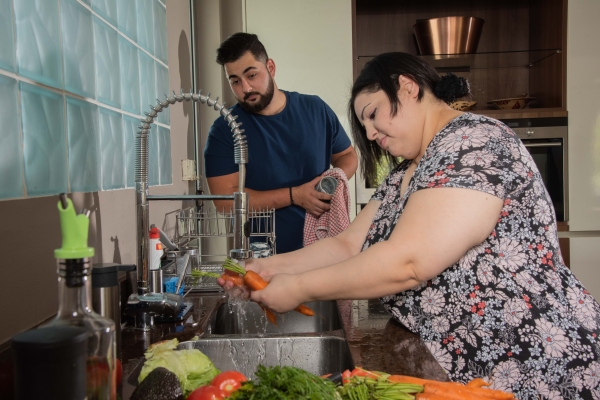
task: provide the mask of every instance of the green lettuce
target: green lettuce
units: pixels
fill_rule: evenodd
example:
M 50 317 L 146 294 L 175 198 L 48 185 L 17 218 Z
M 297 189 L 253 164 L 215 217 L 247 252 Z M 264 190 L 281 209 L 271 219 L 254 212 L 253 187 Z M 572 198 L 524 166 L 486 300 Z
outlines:
M 176 350 L 178 343 L 177 338 L 172 340 L 162 341 L 151 345 L 145 355 L 146 360 L 139 375 L 138 382 L 142 382 L 151 371 L 158 367 L 163 367 L 174 373 L 178 377 L 183 391 L 186 396 L 200 386 L 208 385 L 214 377 L 222 371 L 217 369 L 209 358 L 199 350 L 195 349 L 188 349 Z

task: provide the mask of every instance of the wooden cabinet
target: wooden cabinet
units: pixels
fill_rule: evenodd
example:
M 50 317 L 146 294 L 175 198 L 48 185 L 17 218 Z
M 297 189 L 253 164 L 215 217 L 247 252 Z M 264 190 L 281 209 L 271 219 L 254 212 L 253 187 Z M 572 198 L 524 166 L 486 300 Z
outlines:
M 418 55 L 418 51 L 413 26 L 417 20 L 447 16 L 473 16 L 483 18 L 485 22 L 476 54 L 422 56 L 441 72 L 452 72 L 457 75 L 467 77 L 471 85 L 471 99 L 478 102 L 473 112 L 485 114 L 498 119 L 566 116 L 566 20 L 567 0 L 502 0 L 494 1 L 468 0 L 353 0 L 353 72 L 355 78 L 366 62 L 374 56 L 383 52 L 401 51 Z M 525 93 L 537 99 L 523 110 L 492 110 L 487 101 L 520 96 Z

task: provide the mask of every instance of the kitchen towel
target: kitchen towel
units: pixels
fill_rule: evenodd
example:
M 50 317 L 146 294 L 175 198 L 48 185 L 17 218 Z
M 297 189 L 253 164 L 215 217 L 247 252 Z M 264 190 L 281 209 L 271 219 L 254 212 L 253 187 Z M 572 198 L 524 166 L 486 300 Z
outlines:
M 323 213 L 320 217 L 316 217 L 311 214 L 306 213 L 304 229 L 304 236 L 303 241 L 305 247 L 323 238 L 336 236 L 348 227 L 350 223 L 350 218 L 351 200 L 348 180 L 342 169 L 338 168 L 334 168 L 326 171 L 323 176 L 332 176 L 338 180 L 338 184 L 335 192 L 332 197 L 330 211 Z

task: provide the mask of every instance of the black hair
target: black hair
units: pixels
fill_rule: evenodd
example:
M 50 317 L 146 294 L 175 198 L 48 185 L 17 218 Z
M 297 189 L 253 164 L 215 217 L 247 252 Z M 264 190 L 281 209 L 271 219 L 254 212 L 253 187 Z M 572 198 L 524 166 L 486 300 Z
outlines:
M 354 82 L 348 107 L 349 118 L 353 138 L 361 157 L 361 170 L 363 175 L 368 182 L 372 182 L 376 179 L 377 165 L 385 160 L 392 169 L 400 163 L 397 158 L 384 151 L 373 141 L 367 140 L 365 128 L 361 124 L 354 111 L 354 103 L 358 95 L 362 93 L 374 93 L 380 90 L 384 92 L 390 101 L 392 117 L 396 115 L 401 104 L 398 97 L 399 83 L 399 76 L 405 76 L 415 81 L 419 88 L 417 101 L 421 101 L 426 90 L 439 100 L 449 103 L 470 93 L 469 85 L 466 79 L 450 73 L 442 77 L 438 73 L 430 64 L 418 57 L 410 54 L 398 52 L 380 54 L 368 62 Z
M 223 66 L 227 63 L 233 62 L 239 59 L 248 51 L 253 55 L 255 59 L 264 63 L 268 60 L 268 56 L 264 46 L 259 40 L 257 35 L 243 32 L 239 32 L 230 36 L 224 41 L 221 44 L 217 51 L 216 62 L 222 66 Z

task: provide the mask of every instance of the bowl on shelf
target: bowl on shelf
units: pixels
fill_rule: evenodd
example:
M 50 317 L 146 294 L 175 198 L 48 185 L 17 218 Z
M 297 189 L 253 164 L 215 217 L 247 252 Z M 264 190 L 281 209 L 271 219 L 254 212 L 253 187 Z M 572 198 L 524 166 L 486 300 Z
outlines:
M 449 105 L 452 109 L 460 111 L 467 111 L 472 110 L 477 103 L 478 102 L 472 101 L 456 101 L 449 104 Z
M 416 24 L 413 26 L 420 54 L 425 55 L 448 54 L 468 54 L 476 52 L 485 20 L 477 17 L 457 16 L 446 17 L 417 20 Z
M 523 109 L 532 101 L 536 99 L 533 97 L 524 96 L 520 97 L 491 100 L 486 103 L 492 108 L 504 110 L 511 109 Z

